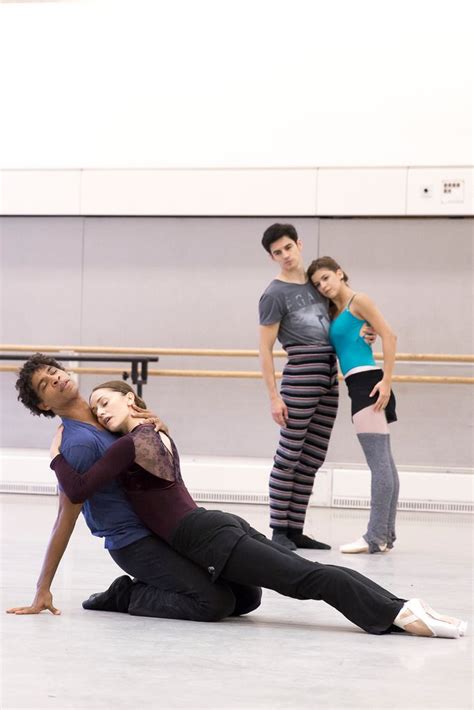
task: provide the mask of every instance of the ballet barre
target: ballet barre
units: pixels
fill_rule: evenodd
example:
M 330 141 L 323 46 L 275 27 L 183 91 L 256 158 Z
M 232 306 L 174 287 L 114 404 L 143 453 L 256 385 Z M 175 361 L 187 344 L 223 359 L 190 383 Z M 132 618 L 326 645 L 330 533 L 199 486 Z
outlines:
M 71 367 L 70 370 L 79 374 L 120 375 L 125 379 L 129 375 L 134 384 L 140 385 L 137 389 L 139 395 L 147 377 L 173 377 L 262 379 L 260 371 L 234 370 L 173 369 L 148 369 L 148 362 L 157 361 L 160 356 L 237 357 L 258 357 L 259 350 L 235 349 L 123 347 L 116 347 L 77 345 L 27 345 L 11 344 L 0 346 L 0 352 L 9 351 L 29 353 L 23 356 L 17 355 L 16 359 L 25 359 L 35 352 L 51 353 L 67 362 L 92 361 L 114 362 L 119 361 L 129 361 L 133 365 L 130 374 L 114 368 L 97 368 Z M 444 363 L 469 364 L 474 362 L 474 354 L 397 353 L 396 358 L 398 362 Z M 461 376 L 403 375 L 395 375 L 392 382 L 407 383 L 438 384 L 474 384 L 474 378 Z M 11 366 L 0 366 L 0 372 L 12 372 L 16 369 Z M 279 350 L 273 352 L 276 357 L 286 357 L 285 351 Z M 143 363 L 139 378 L 135 361 Z M 383 359 L 382 353 L 374 353 L 375 359 L 379 361 Z M 0 359 L 5 360 L 12 359 L 9 355 L 0 355 Z M 86 357 L 83 353 L 97 353 L 92 357 Z M 282 372 L 275 372 L 276 378 L 282 378 Z
M 131 355 L 138 354 L 156 356 L 230 357 L 259 357 L 259 351 L 255 349 L 214 349 L 192 348 L 165 348 L 135 347 L 117 347 L 66 345 L 28 345 L 9 344 L 0 346 L 0 351 L 35 352 L 50 352 L 61 353 L 65 352 L 113 354 L 127 354 Z M 405 362 L 439 362 L 474 363 L 474 354 L 444 354 L 422 353 L 397 353 L 395 357 L 396 361 Z M 283 350 L 275 350 L 273 354 L 276 357 L 287 357 L 287 353 Z M 374 354 L 375 359 L 379 361 L 383 360 L 383 354 L 378 352 Z
M 261 373 L 257 371 L 203 370 L 180 370 L 170 369 L 162 370 L 148 369 L 148 377 L 179 377 L 247 379 L 262 379 Z M 436 384 L 447 384 L 451 385 L 458 384 L 470 385 L 474 384 L 474 377 L 396 375 L 392 377 L 392 382 L 407 383 Z M 87 368 L 69 367 L 68 371 L 85 375 L 121 375 L 125 379 L 127 374 L 122 369 L 114 368 Z M 8 365 L 0 365 L 0 372 L 17 372 L 18 368 Z M 277 379 L 281 379 L 282 373 L 277 371 L 275 375 Z M 343 380 L 342 375 L 339 375 L 339 381 Z M 141 389 L 139 393 L 137 386 L 137 393 L 141 396 Z

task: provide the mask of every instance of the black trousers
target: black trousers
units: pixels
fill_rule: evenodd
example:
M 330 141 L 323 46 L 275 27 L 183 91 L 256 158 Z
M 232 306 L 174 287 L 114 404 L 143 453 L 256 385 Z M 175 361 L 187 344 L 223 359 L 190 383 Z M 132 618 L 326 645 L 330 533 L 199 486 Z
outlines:
M 378 634 L 401 630 L 391 625 L 406 600 L 401 599 L 358 572 L 348 568 L 311 562 L 273 543 L 260 533 L 250 528 L 233 549 L 223 570 L 221 579 L 268 588 L 293 598 L 322 600 L 334 607 L 355 624 L 369 633 Z
M 238 581 L 213 583 L 207 573 L 193 562 L 181 556 L 167 544 L 156 536 L 148 536 L 121 549 L 109 551 L 115 562 L 128 574 L 136 579 L 123 604 L 123 610 L 133 615 L 199 621 L 217 621 L 228 616 L 235 616 L 247 613 L 255 609 L 260 605 L 261 589 Z

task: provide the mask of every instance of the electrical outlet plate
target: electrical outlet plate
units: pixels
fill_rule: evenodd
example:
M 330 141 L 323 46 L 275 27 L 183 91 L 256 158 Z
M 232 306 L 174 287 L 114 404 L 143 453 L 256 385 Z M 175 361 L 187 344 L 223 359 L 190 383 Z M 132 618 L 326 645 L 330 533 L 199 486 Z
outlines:
M 460 203 L 464 202 L 464 180 L 458 179 L 454 179 L 452 180 L 442 180 L 441 187 L 441 203 Z

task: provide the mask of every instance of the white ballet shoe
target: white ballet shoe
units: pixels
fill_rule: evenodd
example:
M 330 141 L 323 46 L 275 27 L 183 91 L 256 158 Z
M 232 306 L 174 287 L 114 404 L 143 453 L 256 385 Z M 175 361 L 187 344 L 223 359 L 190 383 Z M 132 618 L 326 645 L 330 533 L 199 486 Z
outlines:
M 362 537 L 354 542 L 342 545 L 338 548 L 341 553 L 351 554 L 364 553 L 369 553 L 369 545 L 363 537 Z M 384 552 L 387 548 L 387 544 L 382 544 L 384 545 L 379 545 L 379 551 Z
M 339 549 L 341 553 L 348 553 L 352 554 L 359 553 L 369 553 L 369 546 L 365 539 L 361 537 L 354 542 L 345 544 L 340 546 Z
M 468 623 L 457 618 L 439 614 L 436 612 L 425 602 L 423 602 L 424 607 L 427 612 L 432 616 L 437 619 L 451 624 L 458 627 L 460 637 L 464 636 L 467 630 Z
M 417 634 L 412 631 L 409 631 L 406 627 L 414 622 L 421 622 L 429 632 L 429 636 L 443 638 L 459 638 L 461 634 L 459 625 L 444 620 L 448 617 L 443 617 L 432 609 L 421 600 L 416 598 L 407 601 L 401 611 L 393 623 L 399 627 L 414 635 L 424 636 L 426 634 Z

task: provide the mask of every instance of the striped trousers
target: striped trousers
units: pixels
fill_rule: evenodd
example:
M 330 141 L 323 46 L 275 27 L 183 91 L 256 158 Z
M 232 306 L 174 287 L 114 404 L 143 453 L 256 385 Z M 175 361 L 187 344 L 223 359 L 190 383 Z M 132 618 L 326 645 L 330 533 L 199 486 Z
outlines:
M 284 368 L 280 394 L 288 409 L 288 418 L 286 426 L 280 430 L 280 438 L 269 481 L 270 505 L 270 527 L 285 530 L 289 528 L 298 531 L 303 529 L 306 512 L 313 487 L 316 472 L 324 462 L 338 406 L 338 376 L 336 356 L 331 346 L 296 345 L 287 347 L 288 360 Z

